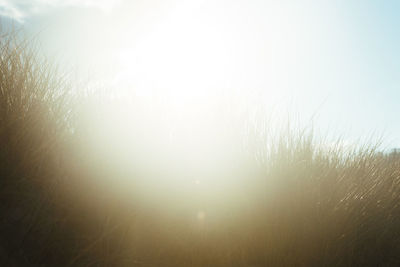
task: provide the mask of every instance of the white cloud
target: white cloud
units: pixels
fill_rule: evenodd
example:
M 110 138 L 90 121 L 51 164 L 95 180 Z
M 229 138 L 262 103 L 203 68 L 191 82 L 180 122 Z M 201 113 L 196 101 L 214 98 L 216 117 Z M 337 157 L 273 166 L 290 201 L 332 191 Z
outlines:
M 0 0 L 0 16 L 12 18 L 18 21 L 22 21 L 25 15 L 20 9 L 16 7 L 12 4 L 7 1 L 2 1 Z
M 88 8 L 94 8 L 99 9 L 105 12 L 108 12 L 122 0 L 0 0 L 0 16 L 12 18 L 21 23 L 28 17 L 35 15 L 40 14 L 47 12 L 52 9 L 59 8 L 67 7 Z

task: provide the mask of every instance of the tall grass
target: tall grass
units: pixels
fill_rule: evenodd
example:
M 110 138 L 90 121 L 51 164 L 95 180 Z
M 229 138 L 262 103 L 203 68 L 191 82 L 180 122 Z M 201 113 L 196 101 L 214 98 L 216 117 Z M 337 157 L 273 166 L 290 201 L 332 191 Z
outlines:
M 60 163 L 60 153 L 68 131 L 68 118 L 70 109 L 67 96 L 70 92 L 65 79 L 57 71 L 57 67 L 37 54 L 37 49 L 28 40 L 22 41 L 17 31 L 2 32 L 0 43 L 0 164 L 1 230 L 1 261 L 4 266 L 23 265 L 29 265 L 31 261 L 44 261 L 52 262 L 53 258 L 51 251 L 66 251 L 61 247 L 57 248 L 58 244 L 54 239 L 62 233 L 59 227 L 62 218 L 55 214 L 55 208 L 54 187 L 61 180 Z
M 158 186 L 150 185 L 154 193 L 142 198 L 143 185 L 135 182 L 129 192 L 131 199 L 127 201 L 122 192 L 117 194 L 109 188 L 111 184 L 101 184 L 105 176 L 116 177 L 127 175 L 117 168 L 99 171 L 106 161 L 79 147 L 90 138 L 90 122 L 78 123 L 84 114 L 78 103 L 84 102 L 84 97 L 73 93 L 67 78 L 37 52 L 29 42 L 19 40 L 13 32 L 2 35 L 0 43 L 0 260 L 1 266 L 398 266 L 400 261 L 400 160 L 395 156 L 383 155 L 374 144 L 361 148 L 346 149 L 339 143 L 330 146 L 317 142 L 311 130 L 301 131 L 288 127 L 279 134 L 270 134 L 266 131 L 248 129 L 241 162 L 229 174 L 238 183 L 235 188 L 223 193 L 223 188 L 198 194 L 185 188 L 177 190 L 167 186 L 161 189 L 168 192 L 161 196 Z M 132 171 L 129 175 L 146 176 L 145 172 Z M 161 179 L 166 173 L 151 173 Z M 155 161 L 153 169 L 160 168 Z M 177 203 L 173 198 L 180 198 Z

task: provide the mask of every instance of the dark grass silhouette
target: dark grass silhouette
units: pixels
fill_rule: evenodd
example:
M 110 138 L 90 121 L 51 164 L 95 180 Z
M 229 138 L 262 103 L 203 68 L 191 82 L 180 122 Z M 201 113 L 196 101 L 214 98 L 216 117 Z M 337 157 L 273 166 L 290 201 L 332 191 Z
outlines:
M 129 173 L 122 171 L 123 167 L 106 168 L 107 159 L 97 157 L 87 147 L 80 149 L 91 137 L 90 121 L 82 120 L 83 113 L 81 106 L 87 95 L 72 90 L 67 78 L 58 72 L 56 67 L 41 57 L 29 42 L 19 40 L 14 32 L 1 35 L 0 48 L 0 266 L 399 266 L 400 259 L 400 159 L 379 153 L 377 146 L 346 149 L 339 142 L 328 147 L 320 144 L 313 138 L 312 130 L 302 131 L 287 128 L 279 134 L 274 135 L 248 128 L 246 145 L 235 167 L 224 175 L 238 181 L 238 185 L 225 195 L 220 188 L 196 196 L 189 190 L 138 182 L 146 179 L 147 171 L 132 169 Z M 125 184 L 111 186 L 102 182 L 105 178 L 116 179 L 125 175 L 135 177 L 129 188 L 129 202 L 124 193 Z M 164 178 L 174 174 L 152 171 L 153 176 Z M 97 101 L 116 102 L 104 94 Z M 196 216 L 200 204 L 206 217 Z M 155 161 L 152 169 L 160 168 Z M 144 189 L 151 192 L 143 196 Z
M 35 48 L 26 41 L 20 41 L 16 31 L 3 33 L 0 40 L 0 163 L 1 229 L 1 260 L 4 266 L 12 266 L 16 265 L 27 266 L 34 262 L 53 262 L 55 257 L 53 252 L 58 251 L 57 260 L 62 259 L 64 252 L 68 251 L 69 234 L 62 230 L 63 215 L 57 213 L 53 189 L 58 182 L 62 179 L 60 170 L 59 153 L 66 137 L 68 114 L 67 94 L 69 93 L 65 79 L 58 75 L 56 67 L 49 62 L 37 56 Z M 63 245 L 56 240 L 65 234 Z

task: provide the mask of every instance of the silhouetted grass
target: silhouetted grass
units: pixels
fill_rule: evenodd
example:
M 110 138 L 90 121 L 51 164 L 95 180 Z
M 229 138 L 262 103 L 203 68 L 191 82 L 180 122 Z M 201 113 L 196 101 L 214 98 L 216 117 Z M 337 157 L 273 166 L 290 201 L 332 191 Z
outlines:
M 95 127 L 91 128 L 93 114 L 85 121 L 86 110 L 82 106 L 88 97 L 72 91 L 67 79 L 49 62 L 43 59 L 28 42 L 20 41 L 14 33 L 3 34 L 0 43 L 0 225 L 0 262 L 2 266 L 399 266 L 400 259 L 400 159 L 380 153 L 377 146 L 346 148 L 339 143 L 328 145 L 316 141 L 311 130 L 301 131 L 288 127 L 279 134 L 277 130 L 265 131 L 247 126 L 243 150 L 232 168 L 225 173 L 172 173 L 151 170 L 163 170 L 156 160 L 152 166 L 140 168 L 134 164 L 141 158 L 133 151 L 129 162 L 111 167 L 106 165 L 115 159 L 102 157 L 86 143 L 97 135 Z M 221 184 L 208 180 L 212 186 L 201 189 L 153 182 L 190 174 L 199 177 L 206 175 L 212 178 L 223 176 L 225 182 Z M 114 109 L 122 108 L 120 100 L 108 99 L 106 94 L 94 100 L 93 113 L 102 119 L 104 110 L 95 107 L 111 104 Z M 103 144 L 108 149 L 113 150 L 124 149 Z M 229 188 L 229 178 L 235 181 L 235 187 Z M 129 182 L 123 182 L 124 176 L 129 176 Z M 114 183 L 104 182 L 114 179 Z M 194 133 L 193 140 L 199 137 Z

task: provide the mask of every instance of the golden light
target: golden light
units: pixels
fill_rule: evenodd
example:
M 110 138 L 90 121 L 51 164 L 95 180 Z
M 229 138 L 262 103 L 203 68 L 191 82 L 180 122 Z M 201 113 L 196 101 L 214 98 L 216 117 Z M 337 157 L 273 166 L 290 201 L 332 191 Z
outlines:
M 268 17 L 238 17 L 239 6 L 226 11 L 221 3 L 208 10 L 201 2 L 184 3 L 180 2 L 173 8 L 165 9 L 164 14 L 147 25 L 143 21 L 118 19 L 118 13 L 104 22 L 94 21 L 90 28 L 99 29 L 86 38 L 84 60 L 97 67 L 100 77 L 91 85 L 96 88 L 100 85 L 106 88 L 106 98 L 112 95 L 113 100 L 98 100 L 98 96 L 88 100 L 82 116 L 82 125 L 91 129 L 80 149 L 89 151 L 102 160 L 102 166 L 94 169 L 104 177 L 104 182 L 120 189 L 115 194 L 135 195 L 128 188 L 138 189 L 149 204 L 156 205 L 174 199 L 174 203 L 184 200 L 192 204 L 206 200 L 205 207 L 218 206 L 214 203 L 223 202 L 232 207 L 237 205 L 225 200 L 235 198 L 244 177 L 242 173 L 246 160 L 245 144 L 249 137 L 249 128 L 262 121 L 286 95 L 285 82 L 286 70 L 282 62 L 293 61 L 292 40 L 284 33 L 290 30 L 290 20 L 281 20 L 279 8 L 271 3 Z M 101 42 L 103 34 L 113 39 Z M 198 218 L 203 220 L 206 213 L 199 213 Z M 154 196 L 163 197 L 164 201 L 156 201 Z M 135 24 L 142 25 L 141 31 Z M 269 32 L 260 35 L 260 31 Z

